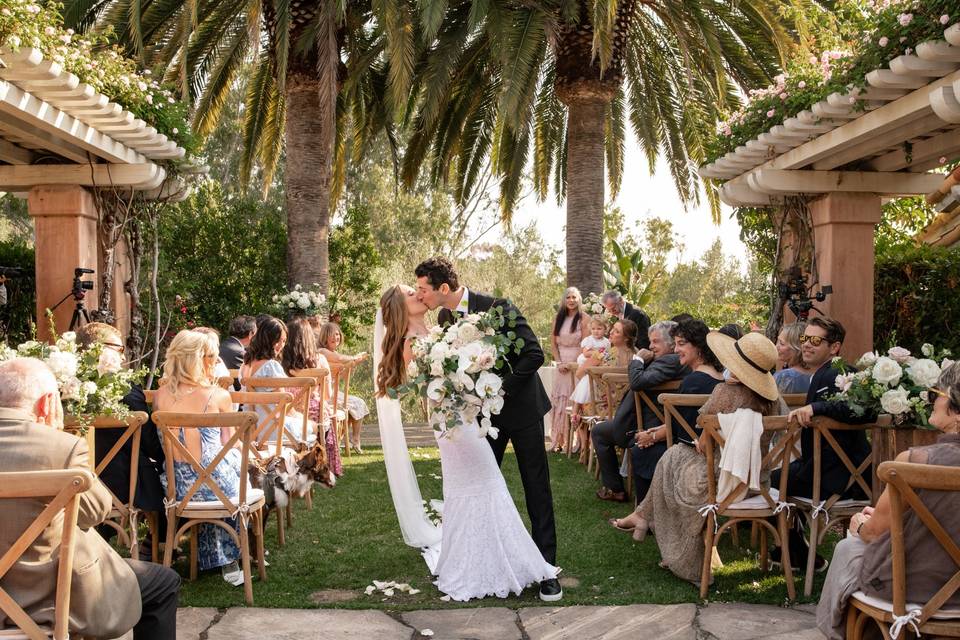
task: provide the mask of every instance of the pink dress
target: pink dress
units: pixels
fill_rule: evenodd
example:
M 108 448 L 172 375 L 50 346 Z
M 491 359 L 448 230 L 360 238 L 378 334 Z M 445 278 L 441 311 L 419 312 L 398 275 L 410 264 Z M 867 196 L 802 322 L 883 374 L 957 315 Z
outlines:
M 342 462 L 336 435 L 336 430 L 331 426 L 332 406 L 330 401 L 332 397 L 332 390 L 331 377 L 327 375 L 325 379 L 326 385 L 324 408 L 320 406 L 320 394 L 317 390 L 311 398 L 309 409 L 309 417 L 319 425 L 321 429 L 326 431 L 324 440 L 330 468 L 338 478 L 343 473 Z M 316 368 L 325 368 L 329 370 L 329 363 L 323 355 L 318 353 Z
M 551 442 L 553 448 L 564 444 L 566 439 L 566 425 L 565 411 L 569 401 L 569 397 L 574 388 L 574 382 L 571 373 L 558 371 L 554 383 L 551 396 L 552 409 L 550 422 L 551 428 Z M 561 363 L 576 364 L 577 358 L 581 354 L 582 324 L 585 318 L 581 317 L 574 332 L 572 328 L 574 317 L 568 316 L 564 321 L 556 338 Z

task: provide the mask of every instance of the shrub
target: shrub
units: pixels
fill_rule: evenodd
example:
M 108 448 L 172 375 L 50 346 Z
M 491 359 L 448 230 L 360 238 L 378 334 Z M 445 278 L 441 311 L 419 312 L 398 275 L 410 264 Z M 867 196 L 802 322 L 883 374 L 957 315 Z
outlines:
M 0 340 L 12 344 L 18 344 L 32 338 L 34 332 L 36 296 L 35 291 L 34 262 L 34 249 L 23 239 L 0 240 L 0 267 L 20 269 L 23 274 L 8 278 L 5 285 L 7 292 L 7 304 L 0 306 Z

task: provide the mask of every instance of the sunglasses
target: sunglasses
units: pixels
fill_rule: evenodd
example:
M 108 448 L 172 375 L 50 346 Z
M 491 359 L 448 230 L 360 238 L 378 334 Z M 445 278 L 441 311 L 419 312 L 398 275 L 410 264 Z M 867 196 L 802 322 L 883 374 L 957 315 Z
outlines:
M 116 351 L 121 355 L 125 352 L 125 348 L 122 344 L 109 343 L 103 343 L 103 346 L 110 348 Z
M 809 342 L 813 347 L 818 347 L 826 341 L 826 338 L 821 336 L 809 336 L 805 334 L 799 337 L 799 341 L 802 345 Z
M 931 386 L 927 390 L 941 397 L 949 399 L 950 397 L 948 393 L 942 390 L 935 386 Z

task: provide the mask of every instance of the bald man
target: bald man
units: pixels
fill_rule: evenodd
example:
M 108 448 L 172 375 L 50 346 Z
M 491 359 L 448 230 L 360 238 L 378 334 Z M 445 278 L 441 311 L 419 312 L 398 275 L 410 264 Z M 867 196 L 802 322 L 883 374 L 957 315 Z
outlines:
M 93 528 L 108 517 L 112 504 L 111 494 L 98 479 L 89 490 L 80 494 L 70 611 L 70 632 L 76 635 L 111 638 L 121 636 L 132 628 L 136 640 L 158 639 L 173 640 L 176 636 L 176 610 L 180 577 L 170 569 L 154 564 L 121 558 Z M 42 361 L 28 358 L 16 358 L 0 364 L 0 468 L 5 472 L 90 468 L 88 448 L 84 440 L 63 432 L 63 413 L 55 377 Z M 0 580 L 0 584 L 37 623 L 53 625 L 58 557 L 62 527 L 56 520 L 39 536 Z M 46 506 L 44 499 L 21 499 L 4 504 L 4 517 L 0 519 L 0 554 L 6 551 Z M 0 622 L 8 623 L 0 613 Z

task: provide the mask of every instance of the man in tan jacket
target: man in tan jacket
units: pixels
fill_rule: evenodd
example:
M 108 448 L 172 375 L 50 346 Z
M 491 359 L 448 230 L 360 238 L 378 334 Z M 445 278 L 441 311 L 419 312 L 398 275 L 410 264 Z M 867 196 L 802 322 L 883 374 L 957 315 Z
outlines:
M 175 572 L 159 565 L 121 558 L 93 528 L 109 515 L 112 505 L 110 492 L 97 480 L 90 489 L 79 496 L 79 511 L 70 605 L 70 633 L 85 636 L 112 638 L 120 636 L 133 628 L 135 639 L 175 639 L 177 597 L 180 580 Z M 63 415 L 55 378 L 44 363 L 36 359 L 16 358 L 0 364 L 0 469 L 6 472 L 54 469 L 90 469 L 90 455 L 85 441 L 62 431 Z M 0 584 L 35 621 L 52 625 L 62 518 L 61 512 L 2 578 Z M 45 507 L 43 499 L 22 499 L 5 506 L 0 523 L 0 554 L 5 552 Z M 1 614 L 0 623 L 8 624 Z

